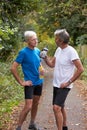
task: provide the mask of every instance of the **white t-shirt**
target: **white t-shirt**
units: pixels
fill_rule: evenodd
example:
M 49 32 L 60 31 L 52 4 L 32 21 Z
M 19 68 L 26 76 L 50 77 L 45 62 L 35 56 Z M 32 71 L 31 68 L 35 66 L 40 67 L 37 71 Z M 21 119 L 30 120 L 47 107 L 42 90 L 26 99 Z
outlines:
M 56 59 L 54 70 L 53 85 L 55 87 L 61 88 L 60 87 L 61 83 L 64 83 L 69 81 L 73 75 L 74 74 L 75 66 L 73 63 L 73 60 L 79 59 L 79 58 L 78 54 L 74 48 L 68 45 L 68 47 L 67 47 L 63 49 L 62 50 L 59 46 L 57 49 L 54 56 Z M 68 88 L 72 88 L 73 86 L 71 83 L 68 87 Z

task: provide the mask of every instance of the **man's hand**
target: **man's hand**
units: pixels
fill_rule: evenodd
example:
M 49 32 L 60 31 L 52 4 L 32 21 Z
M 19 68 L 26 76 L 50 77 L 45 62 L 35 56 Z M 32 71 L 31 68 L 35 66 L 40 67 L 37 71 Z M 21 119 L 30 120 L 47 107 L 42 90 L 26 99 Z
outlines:
M 32 86 L 32 84 L 33 86 L 32 81 L 28 80 L 29 81 L 24 81 L 20 84 L 23 86 Z
M 64 83 L 63 82 L 60 86 L 60 88 L 66 88 L 71 84 L 68 82 Z
M 46 55 L 47 57 L 47 52 L 45 51 L 41 51 L 40 56 L 41 58 L 45 59 Z
M 47 55 L 48 49 L 46 46 L 45 49 L 44 47 L 40 54 L 40 57 L 44 59 Z

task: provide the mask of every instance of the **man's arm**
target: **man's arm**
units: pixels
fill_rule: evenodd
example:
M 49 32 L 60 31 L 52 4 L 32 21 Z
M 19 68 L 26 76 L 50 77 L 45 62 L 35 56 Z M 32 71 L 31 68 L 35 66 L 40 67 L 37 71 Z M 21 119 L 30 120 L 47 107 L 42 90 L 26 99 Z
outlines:
M 76 70 L 73 76 L 70 80 L 72 81 L 70 82 L 74 82 L 81 74 L 84 70 L 83 66 L 80 60 L 73 60 L 73 62 L 76 68 Z
M 55 66 L 55 62 L 56 58 L 54 56 L 52 59 L 48 58 L 48 57 L 47 55 L 44 59 L 44 60 L 49 67 L 53 68 Z
M 64 83 L 61 84 L 61 88 L 67 87 L 68 86 L 73 82 L 78 79 L 78 78 L 84 70 L 83 66 L 80 60 L 73 60 L 73 62 L 76 68 L 76 70 L 74 74 L 68 82 Z
M 18 73 L 17 69 L 19 65 L 17 62 L 13 62 L 12 66 L 11 67 L 11 71 L 13 75 L 17 81 L 21 86 L 31 86 L 32 84 L 32 82 L 30 81 L 23 81 L 20 77 Z

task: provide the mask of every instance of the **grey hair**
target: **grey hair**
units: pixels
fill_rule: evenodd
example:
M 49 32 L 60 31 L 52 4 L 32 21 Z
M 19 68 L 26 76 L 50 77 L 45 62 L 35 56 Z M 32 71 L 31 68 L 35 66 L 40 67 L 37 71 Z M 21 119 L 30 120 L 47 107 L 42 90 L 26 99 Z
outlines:
M 62 39 L 64 43 L 68 43 L 69 41 L 69 37 L 70 39 L 69 33 L 65 30 L 67 29 L 59 29 L 55 31 L 54 34 L 54 35 L 59 37 L 61 41 Z
M 34 31 L 25 31 L 24 34 L 25 41 L 27 41 L 30 37 L 34 36 L 38 36 L 37 35 Z

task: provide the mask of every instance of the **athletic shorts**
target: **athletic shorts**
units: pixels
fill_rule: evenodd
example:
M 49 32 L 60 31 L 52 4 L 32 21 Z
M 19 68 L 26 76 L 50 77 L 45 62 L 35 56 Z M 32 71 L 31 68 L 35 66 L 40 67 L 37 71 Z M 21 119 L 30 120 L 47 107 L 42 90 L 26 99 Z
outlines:
M 58 105 L 62 107 L 64 107 L 64 104 L 69 91 L 70 91 L 70 88 L 61 88 L 53 87 L 53 105 Z
M 39 84 L 41 85 L 31 86 L 25 86 L 24 89 L 25 99 L 33 99 L 33 97 L 34 95 L 39 96 L 41 96 L 42 92 L 42 90 L 43 84 Z

